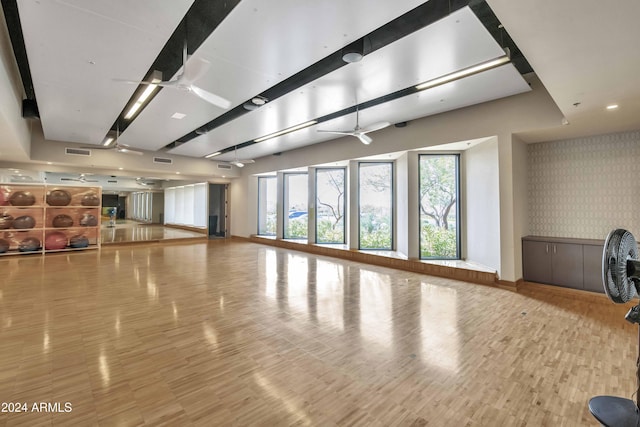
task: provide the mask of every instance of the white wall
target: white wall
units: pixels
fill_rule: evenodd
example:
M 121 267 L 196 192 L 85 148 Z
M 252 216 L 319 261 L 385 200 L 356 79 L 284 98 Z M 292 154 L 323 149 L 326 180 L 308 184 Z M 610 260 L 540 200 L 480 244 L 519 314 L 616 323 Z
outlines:
M 627 229 L 640 236 L 640 213 L 639 207 L 640 192 L 640 131 L 635 131 L 528 145 L 529 188 L 529 230 L 532 235 L 562 237 L 605 239 L 610 230 L 618 227 Z
M 30 151 L 30 120 L 22 119 L 22 101 L 24 92 L 12 49 L 6 24 L 4 19 L 0 19 L 0 158 L 6 161 L 25 161 L 29 159 Z
M 466 259 L 500 270 L 500 205 L 498 155 L 498 143 L 497 138 L 492 138 L 487 141 L 464 151 L 464 162 L 465 166 L 464 183 L 466 198 L 460 202 L 464 205 L 463 226 L 466 230 L 465 237 Z

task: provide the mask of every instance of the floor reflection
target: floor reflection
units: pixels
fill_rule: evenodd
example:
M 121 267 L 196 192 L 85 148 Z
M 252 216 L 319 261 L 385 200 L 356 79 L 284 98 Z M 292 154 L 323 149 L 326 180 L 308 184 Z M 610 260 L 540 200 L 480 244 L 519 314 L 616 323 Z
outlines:
M 119 220 L 114 227 L 109 227 L 108 224 L 103 222 L 101 228 L 101 244 L 154 241 L 181 239 L 207 239 L 205 234 L 193 231 L 174 228 L 156 224 L 146 224 L 128 220 Z

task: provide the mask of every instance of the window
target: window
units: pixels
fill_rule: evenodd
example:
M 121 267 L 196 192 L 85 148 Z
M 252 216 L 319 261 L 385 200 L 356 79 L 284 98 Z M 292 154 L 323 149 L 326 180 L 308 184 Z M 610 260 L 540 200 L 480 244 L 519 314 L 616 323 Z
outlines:
M 419 164 L 420 251 L 420 258 L 459 259 L 459 207 L 458 203 L 459 185 L 459 155 L 420 155 Z
M 308 217 L 307 213 L 308 197 L 308 177 L 306 173 L 300 174 L 284 174 L 284 239 L 306 239 L 308 232 Z
M 393 250 L 393 164 L 388 162 L 380 163 L 359 163 L 359 249 L 376 249 Z
M 345 200 L 344 196 L 345 188 L 345 168 L 338 169 L 316 169 L 316 243 L 345 243 Z
M 272 236 L 276 236 L 277 202 L 277 181 L 276 177 L 258 177 L 258 235 Z

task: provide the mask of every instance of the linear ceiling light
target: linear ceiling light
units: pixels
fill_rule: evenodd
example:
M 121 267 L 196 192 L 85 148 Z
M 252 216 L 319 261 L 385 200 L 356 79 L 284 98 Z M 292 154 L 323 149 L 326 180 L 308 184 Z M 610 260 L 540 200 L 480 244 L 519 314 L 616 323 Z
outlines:
M 207 158 L 208 159 L 221 154 L 221 151 L 217 151 L 217 152 L 212 153 L 205 156 L 205 158 Z
M 317 120 L 312 120 L 307 122 L 293 126 L 283 130 L 261 137 L 254 140 L 257 143 L 283 135 L 289 133 L 311 126 L 317 123 Z
M 447 83 L 494 68 L 509 62 L 510 60 L 509 56 L 505 55 L 500 57 L 451 73 L 422 83 L 415 86 L 416 90 L 424 90 Z
M 129 110 L 124 117 L 124 118 L 128 120 L 132 118 L 135 114 L 142 106 L 144 103 L 158 87 L 157 83 L 161 81 L 159 78 L 154 77 L 141 94 L 138 98 L 134 104 Z
M 110 137 L 106 138 L 102 145 L 106 147 L 107 146 L 109 146 L 114 139 L 114 137 Z

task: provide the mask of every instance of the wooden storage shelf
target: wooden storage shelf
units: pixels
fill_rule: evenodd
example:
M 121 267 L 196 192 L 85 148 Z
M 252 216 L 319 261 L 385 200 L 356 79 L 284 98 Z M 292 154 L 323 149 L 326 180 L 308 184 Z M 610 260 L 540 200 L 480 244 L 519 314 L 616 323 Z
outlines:
M 0 238 L 7 242 L 9 247 L 5 252 L 1 251 L 6 244 L 0 243 L 0 256 L 55 252 L 74 251 L 100 248 L 101 188 L 57 185 L 39 185 L 1 184 L 0 189 L 0 215 L 5 215 L 0 221 Z M 39 246 L 35 251 L 20 251 L 20 245 L 26 238 L 37 239 Z M 82 247 L 71 247 L 71 239 L 75 236 L 84 236 L 87 240 L 79 243 Z M 32 222 L 34 227 L 27 229 L 14 229 L 13 222 L 19 217 L 21 225 L 29 226 Z M 35 239 L 22 244 L 23 249 L 34 248 Z M 20 217 L 32 217 L 33 221 Z M 31 243 L 30 247 L 25 243 Z

